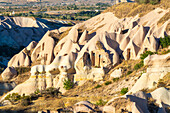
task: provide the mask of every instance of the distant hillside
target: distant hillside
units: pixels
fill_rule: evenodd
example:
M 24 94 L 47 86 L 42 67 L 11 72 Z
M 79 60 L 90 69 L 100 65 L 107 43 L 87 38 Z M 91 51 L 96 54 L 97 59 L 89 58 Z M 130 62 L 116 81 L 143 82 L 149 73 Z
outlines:
M 138 13 L 140 17 L 155 9 L 156 8 L 161 7 L 159 8 L 166 9 L 170 8 L 170 4 L 169 0 L 161 0 L 160 3 L 159 3 L 155 5 L 150 4 L 146 4 L 130 3 L 121 3 L 108 8 L 108 9 L 104 11 L 104 13 L 108 12 L 112 12 L 114 13 L 116 17 L 121 18 L 135 16 L 136 16 Z

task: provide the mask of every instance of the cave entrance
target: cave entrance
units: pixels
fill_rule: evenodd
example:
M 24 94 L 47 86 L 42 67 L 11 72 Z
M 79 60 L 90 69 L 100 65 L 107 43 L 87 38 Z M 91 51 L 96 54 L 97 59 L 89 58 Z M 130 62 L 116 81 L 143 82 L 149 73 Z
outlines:
M 95 52 L 94 54 L 92 50 L 91 53 L 91 58 L 92 66 L 95 66 Z
M 127 60 L 129 60 L 131 56 L 130 57 L 131 53 L 130 54 L 131 50 L 129 49 L 127 49 Z

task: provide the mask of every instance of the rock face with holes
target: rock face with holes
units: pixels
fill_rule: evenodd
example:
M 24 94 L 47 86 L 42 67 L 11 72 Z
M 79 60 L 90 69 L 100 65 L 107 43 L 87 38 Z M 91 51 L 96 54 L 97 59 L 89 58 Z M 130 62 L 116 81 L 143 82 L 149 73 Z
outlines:
M 39 42 L 33 51 L 31 55 L 31 58 L 32 62 L 36 62 L 34 61 L 39 60 L 41 61 L 41 64 L 46 65 L 48 65 L 53 61 L 54 57 L 53 51 L 55 43 L 54 39 L 51 37 L 49 35 L 50 32 L 48 30 L 47 32 Z
M 48 31 L 44 36 L 32 50 L 30 58 L 33 66 L 31 70 L 31 74 L 32 76 L 29 80 L 15 88 L 12 92 L 17 92 L 20 94 L 29 94 L 37 89 L 44 89 L 48 87 L 53 87 L 60 88 L 64 92 L 62 80 L 67 79 L 72 79 L 72 81 L 77 82 L 87 80 L 91 80 L 98 81 L 102 80 L 106 73 L 110 68 L 119 64 L 119 59 L 121 58 L 126 60 L 133 59 L 139 59 L 141 54 L 146 51 L 150 51 L 155 52 L 158 48 L 158 44 L 157 39 L 169 33 L 165 31 L 170 21 L 170 19 L 161 26 L 158 26 L 157 23 L 168 11 L 163 9 L 157 8 L 142 17 L 137 16 L 133 17 L 129 17 L 121 19 L 117 18 L 112 12 L 103 13 L 88 20 L 71 27 L 57 29 L 55 34 L 67 31 L 65 36 L 56 43 L 54 38 L 49 35 L 51 31 Z M 153 88 L 158 81 L 165 73 L 160 72 L 161 76 L 156 73 L 150 73 L 152 68 L 148 68 L 148 72 L 142 75 L 142 76 L 136 84 L 139 84 L 132 88 L 131 92 L 135 92 L 145 87 L 149 88 Z M 21 64 L 28 65 L 28 62 L 22 63 L 29 60 L 23 51 L 20 52 L 21 59 L 15 58 L 17 63 L 15 65 Z M 147 61 L 146 59 L 145 63 L 152 64 L 152 57 Z M 166 60 L 160 60 L 160 63 L 164 61 L 168 62 L 169 58 Z M 15 20 L 18 25 L 24 25 L 19 23 Z M 159 64 L 159 58 L 158 59 L 156 64 Z M 35 24 L 29 24 L 32 26 Z M 23 20 L 26 22 L 28 20 Z M 164 68 L 165 66 L 161 64 Z

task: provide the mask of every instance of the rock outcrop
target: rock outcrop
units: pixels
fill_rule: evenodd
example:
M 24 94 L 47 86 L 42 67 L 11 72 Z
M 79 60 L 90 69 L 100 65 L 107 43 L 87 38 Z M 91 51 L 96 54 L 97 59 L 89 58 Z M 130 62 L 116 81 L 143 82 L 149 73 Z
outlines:
M 7 81 L 11 79 L 15 76 L 17 76 L 17 72 L 14 67 L 7 67 L 3 72 L 1 75 L 4 81 Z
M 148 57 L 144 59 L 144 65 L 148 65 L 151 67 L 148 67 L 146 73 L 143 73 L 141 76 L 129 92 L 129 93 L 131 92 L 135 93 L 134 92 L 145 89 L 152 89 L 157 87 L 159 80 L 160 79 L 161 79 L 169 72 L 170 68 L 170 53 L 169 53 L 165 55 L 154 55 L 148 56 Z
M 166 33 L 166 28 L 170 20 L 166 21 L 162 26 L 158 26 L 157 23 L 168 11 L 163 9 L 158 8 L 141 17 L 137 16 L 133 17 L 129 17 L 121 19 L 117 18 L 114 14 L 110 12 L 101 14 L 86 21 L 78 24 L 70 28 L 63 28 L 59 29 L 60 33 L 69 30 L 68 34 L 64 37 L 56 44 L 53 38 L 49 36 L 50 31 L 48 31 L 35 47 L 31 55 L 31 62 L 41 61 L 40 65 L 36 65 L 32 67 L 31 71 L 31 75 L 30 79 L 23 83 L 17 86 L 12 92 L 16 92 L 20 94 L 29 94 L 33 92 L 37 89 L 43 90 L 48 87 L 52 87 L 59 88 L 64 92 L 63 85 L 63 79 L 72 79 L 72 81 L 77 82 L 87 80 L 91 80 L 98 81 L 103 80 L 105 74 L 111 67 L 115 66 L 119 63 L 120 57 L 126 60 L 133 59 L 139 59 L 141 54 L 146 51 L 150 51 L 155 52 L 158 48 L 158 38 L 163 37 Z M 161 60 L 155 60 L 162 70 L 158 70 L 155 72 L 152 71 L 156 69 L 155 67 L 149 67 L 146 74 L 145 72 L 134 86 L 130 91 L 130 92 L 134 93 L 144 88 L 151 88 L 156 87 L 158 80 L 164 76 L 168 72 L 169 68 L 169 57 L 165 60 L 163 56 Z M 21 50 L 20 56 L 21 54 L 22 58 L 18 59 L 19 64 L 23 64 L 24 61 L 21 59 L 26 59 L 26 55 Z M 146 64 L 152 63 L 152 56 L 143 62 Z M 159 62 L 165 62 L 162 64 Z M 25 64 L 29 64 L 28 62 Z

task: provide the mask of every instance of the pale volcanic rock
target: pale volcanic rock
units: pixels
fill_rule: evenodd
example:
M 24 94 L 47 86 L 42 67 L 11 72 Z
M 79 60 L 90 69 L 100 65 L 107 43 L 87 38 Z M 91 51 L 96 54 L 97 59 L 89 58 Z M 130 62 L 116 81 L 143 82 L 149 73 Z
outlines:
M 116 78 L 120 78 L 122 75 L 122 69 L 120 68 L 115 70 L 111 73 L 110 77 Z
M 60 27 L 58 31 L 61 33 L 62 33 L 70 29 L 72 27 Z
M 22 50 L 21 52 L 17 54 L 13 57 L 12 58 L 8 63 L 8 67 L 13 66 L 13 67 L 26 66 L 30 66 L 28 65 L 32 63 L 29 62 L 31 62 L 29 58 L 26 57 L 28 57 Z
M 31 50 L 32 50 L 36 47 L 37 43 L 38 42 L 33 41 L 25 48 L 30 51 Z
M 16 24 L 17 25 L 23 27 L 39 27 L 37 24 L 36 19 L 28 17 L 22 18 L 24 17 L 13 17 L 13 19 Z
M 169 53 L 165 55 L 160 55 L 154 54 L 156 55 L 150 55 L 146 58 L 144 60 L 144 65 L 146 65 L 154 67 L 169 67 L 170 63 L 170 59 L 169 61 L 170 57 L 170 53 Z
M 37 59 L 41 60 L 41 63 L 44 64 L 48 65 L 49 64 L 53 61 L 54 57 L 53 52 L 55 42 L 54 39 L 49 36 L 50 31 L 47 31 L 47 32 L 39 42 L 33 51 L 31 55 L 31 59 L 33 62 L 37 60 Z
M 161 55 L 150 55 L 146 58 L 144 60 L 144 64 L 146 65 L 148 65 L 151 66 L 147 68 L 147 72 L 142 74 L 140 78 L 139 78 L 135 84 L 129 92 L 129 93 L 131 92 L 135 93 L 134 92 L 144 89 L 151 89 L 156 87 L 158 83 L 159 79 L 161 79 L 169 72 L 170 68 L 170 60 L 169 58 L 170 56 L 169 54 Z
M 170 91 L 167 89 L 163 87 L 162 87 L 160 88 L 159 88 L 155 90 L 152 92 L 151 93 L 152 98 L 155 99 L 158 104 L 161 104 L 163 102 L 165 104 L 170 105 Z
M 88 37 L 88 33 L 86 29 L 81 36 L 79 40 L 79 44 L 81 45 L 85 45 L 87 43 Z
M 106 70 L 113 66 L 116 66 L 119 62 L 120 57 L 126 60 L 133 59 L 139 59 L 140 55 L 141 54 L 146 51 L 150 51 L 155 52 L 158 48 L 158 43 L 157 39 L 161 37 L 170 32 L 166 32 L 166 28 L 169 22 L 169 20 L 162 25 L 158 27 L 157 22 L 169 11 L 158 8 L 141 17 L 138 16 L 119 19 L 111 12 L 103 13 L 83 22 L 72 27 L 61 27 L 58 31 L 57 29 L 55 33 L 67 31 L 68 35 L 62 38 L 57 44 L 53 38 L 49 36 L 50 32 L 49 30 L 44 36 L 38 43 L 34 49 L 31 55 L 31 62 L 41 61 L 40 65 L 33 66 L 31 69 L 31 75 L 30 79 L 16 87 L 12 92 L 17 92 L 20 94 L 29 94 L 37 89 L 37 88 L 41 90 L 50 87 L 61 88 L 62 91 L 65 92 L 63 86 L 63 80 L 73 76 L 75 82 L 90 80 L 98 81 L 102 80 L 105 75 Z M 153 67 L 149 67 L 146 73 L 143 74 L 129 92 L 134 93 L 145 88 L 151 89 L 156 87 L 156 85 L 161 78 L 168 72 L 169 68 L 167 65 L 169 66 L 169 57 L 163 57 L 165 56 L 157 57 L 149 56 L 144 62 L 146 64 L 157 65 L 161 66 L 159 70 L 155 72 L 152 72 L 157 69 Z M 18 60 L 20 64 L 29 65 L 28 59 L 24 52 L 20 52 L 20 59 L 15 58 L 11 59 L 11 62 L 14 62 L 17 67 Z M 31 26 L 37 26 L 32 19 L 33 23 Z M 19 23 L 17 25 L 23 25 L 25 24 Z M 134 107 L 136 108 L 136 103 L 134 103 Z M 162 11 L 162 14 L 157 12 Z M 11 26 L 5 25 L 9 28 Z M 83 32 L 81 31 L 83 27 Z M 83 34 L 80 36 L 78 35 Z
M 4 81 L 10 80 L 11 79 L 18 74 L 17 73 L 17 72 L 14 67 L 7 67 L 3 72 L 1 75 Z

